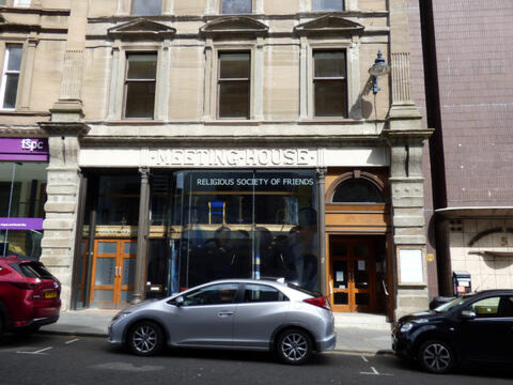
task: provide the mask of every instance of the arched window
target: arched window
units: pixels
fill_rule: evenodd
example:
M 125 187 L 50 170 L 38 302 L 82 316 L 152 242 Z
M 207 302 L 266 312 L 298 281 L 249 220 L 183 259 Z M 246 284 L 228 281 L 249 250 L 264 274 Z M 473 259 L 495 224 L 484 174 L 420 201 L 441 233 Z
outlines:
M 384 195 L 384 184 L 375 176 L 366 172 L 351 172 L 340 176 L 328 193 L 327 200 L 333 203 L 386 203 L 386 198 Z

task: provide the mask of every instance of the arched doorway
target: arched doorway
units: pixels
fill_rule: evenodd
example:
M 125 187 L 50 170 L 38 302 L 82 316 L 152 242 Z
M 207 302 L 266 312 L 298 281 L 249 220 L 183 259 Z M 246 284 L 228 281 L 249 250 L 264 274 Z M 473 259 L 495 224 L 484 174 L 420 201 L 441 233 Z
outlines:
M 383 170 L 367 171 L 354 170 L 338 173 L 334 170 L 327 176 L 326 207 L 326 239 L 328 256 L 327 269 L 327 291 L 334 311 L 349 312 L 375 312 L 384 313 L 393 308 L 392 288 L 393 282 L 391 248 L 387 246 L 391 243 L 390 231 L 390 218 L 387 187 L 385 181 L 387 176 Z

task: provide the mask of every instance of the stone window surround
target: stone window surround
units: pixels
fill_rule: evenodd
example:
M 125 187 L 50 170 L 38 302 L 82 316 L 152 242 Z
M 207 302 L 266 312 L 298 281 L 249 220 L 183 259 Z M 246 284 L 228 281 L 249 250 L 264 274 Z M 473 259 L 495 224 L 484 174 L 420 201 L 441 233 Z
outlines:
M 23 46 L 23 50 L 22 55 L 16 100 L 16 105 L 15 109 L 5 109 L 1 108 L 3 104 L 3 92 L 1 96 L 0 110 L 8 112 L 11 111 L 28 111 L 30 108 L 30 93 L 36 48 L 38 43 L 37 39 L 29 38 L 21 38 L 19 39 L 10 39 L 7 41 L 0 42 L 0 62 L 2 78 L 0 82 L 2 82 L 1 87 L 3 87 L 3 67 L 5 64 L 5 60 L 6 48 L 8 44 L 18 44 Z
M 257 37 L 256 41 L 237 43 L 215 42 L 211 39 L 207 39 L 205 62 L 206 75 L 205 79 L 206 85 L 205 89 L 204 118 L 205 121 L 226 121 L 235 122 L 239 121 L 244 122 L 262 120 L 263 112 L 263 105 L 262 101 L 263 93 L 263 72 L 264 60 L 262 50 L 262 45 L 263 39 Z M 249 52 L 251 59 L 250 82 L 250 108 L 248 120 L 240 119 L 218 118 L 218 76 L 219 54 L 227 52 L 241 52 L 243 51 Z
M 154 43 L 149 44 L 137 43 L 131 43 L 115 44 L 112 48 L 112 69 L 109 101 L 108 120 L 113 121 L 147 121 L 147 119 L 124 118 L 125 89 L 124 85 L 128 54 L 133 53 L 157 53 L 157 68 L 155 98 L 155 109 L 153 121 L 164 121 L 168 119 L 168 107 L 169 95 L 168 91 L 170 58 L 169 43 Z
M 348 41 L 333 42 L 333 41 L 326 42 L 310 41 L 304 37 L 301 40 L 300 63 L 300 120 L 325 121 L 358 120 L 362 119 L 361 110 L 361 99 L 359 93 L 360 74 L 359 71 L 359 45 Z M 314 61 L 314 51 L 343 50 L 346 52 L 347 99 L 348 113 L 347 118 L 337 117 L 315 117 L 314 114 Z

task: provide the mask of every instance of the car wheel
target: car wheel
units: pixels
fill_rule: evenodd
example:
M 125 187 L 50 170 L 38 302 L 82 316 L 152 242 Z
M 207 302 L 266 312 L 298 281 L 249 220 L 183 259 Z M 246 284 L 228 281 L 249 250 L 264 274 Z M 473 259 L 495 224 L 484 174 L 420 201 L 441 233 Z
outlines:
M 438 374 L 446 373 L 450 371 L 454 364 L 454 356 L 450 347 L 444 342 L 437 340 L 432 340 L 424 343 L 419 350 L 419 356 L 418 356 L 420 364 L 426 371 Z
M 164 335 L 160 326 L 153 322 L 149 321 L 144 321 L 139 323 L 138 323 L 131 328 L 128 337 L 128 344 L 132 352 L 141 356 L 149 356 L 157 354 L 162 350 L 164 343 Z
M 304 331 L 297 329 L 290 329 L 283 332 L 279 337 L 276 344 L 276 353 L 281 361 L 288 364 L 303 364 L 309 359 L 312 353 L 312 342 L 310 336 Z

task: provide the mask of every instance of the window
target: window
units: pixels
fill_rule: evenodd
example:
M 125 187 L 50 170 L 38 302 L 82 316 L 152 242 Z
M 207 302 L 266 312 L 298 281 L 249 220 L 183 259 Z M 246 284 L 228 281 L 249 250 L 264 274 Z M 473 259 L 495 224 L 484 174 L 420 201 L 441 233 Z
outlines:
M 344 182 L 337 187 L 332 199 L 333 202 L 342 202 L 346 203 L 350 202 L 367 203 L 376 203 L 385 201 L 378 187 L 370 182 L 363 179 L 351 179 Z
M 31 0 L 0 0 L 0 6 L 10 6 L 12 5 L 14 7 L 29 7 L 31 3 Z
M 318 51 L 313 53 L 314 63 L 314 115 L 318 117 L 347 117 L 347 90 L 346 67 L 346 55 L 344 51 Z
M 234 283 L 228 284 L 218 284 L 202 288 L 184 296 L 184 306 L 214 305 L 221 304 L 228 304 L 234 302 L 238 287 L 238 284 Z
M 232 52 L 228 53 L 219 53 L 219 60 L 218 95 L 218 114 L 219 118 L 230 118 L 249 119 L 250 113 L 250 88 L 251 56 L 249 52 Z
M 493 297 L 484 299 L 476 302 L 471 305 L 468 310 L 470 310 L 475 313 L 478 318 L 487 317 L 513 317 L 513 297 L 504 296 L 502 297 Z
M 288 300 L 281 292 L 274 288 L 269 286 L 259 285 L 253 285 L 249 284 L 251 285 L 246 285 L 244 296 L 244 302 L 248 303 L 259 302 L 275 302 Z
M 149 54 L 143 53 L 137 54 L 128 54 L 127 59 L 127 65 L 125 87 L 125 118 L 143 118 L 154 119 L 155 99 L 156 77 L 157 53 L 151 53 Z
M 16 101 L 21 65 L 22 53 L 22 44 L 7 44 L 3 70 L 2 83 L 0 92 L 2 99 L 2 109 L 15 109 Z
M 133 0 L 132 9 L 132 15 L 160 15 L 162 10 L 162 0 Z
M 344 9 L 343 0 L 312 0 L 312 11 L 317 12 L 343 11 Z
M 221 9 L 221 14 L 248 14 L 252 12 L 252 0 L 222 0 Z

